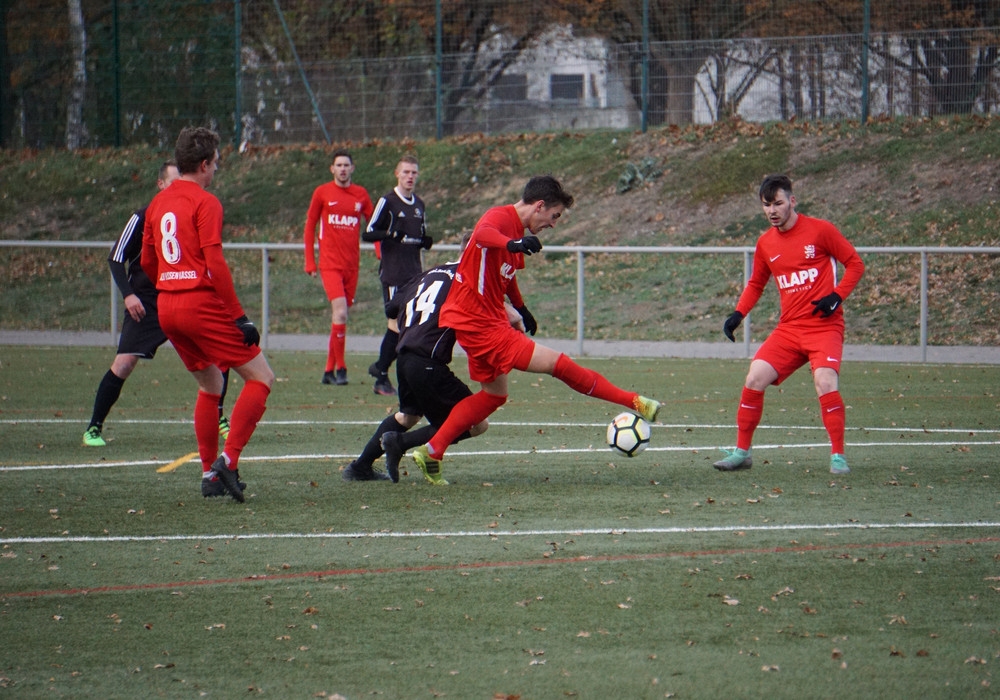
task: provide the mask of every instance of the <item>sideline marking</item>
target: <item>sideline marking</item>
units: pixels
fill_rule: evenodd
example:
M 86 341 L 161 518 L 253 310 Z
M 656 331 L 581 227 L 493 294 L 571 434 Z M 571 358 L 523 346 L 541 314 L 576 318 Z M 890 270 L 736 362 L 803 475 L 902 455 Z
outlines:
M 613 563 L 625 561 L 649 561 L 685 557 L 727 556 L 819 552 L 847 549 L 851 550 L 982 544 L 1000 542 L 1000 537 L 985 537 L 976 539 L 912 541 L 896 542 L 779 546 L 773 547 L 609 555 L 583 555 L 567 558 L 549 558 L 532 560 L 496 561 L 367 569 L 358 568 L 278 574 L 255 574 L 239 577 L 138 584 L 128 584 L 58 590 L 42 590 L 0 593 L 0 598 L 35 598 L 56 596 L 87 595 L 106 592 L 121 592 L 264 582 L 312 578 L 317 579 L 352 576 L 383 575 L 547 566 L 559 564 L 574 564 Z
M 364 532 L 260 533 L 121 536 L 51 536 L 0 538 L 1 544 L 148 542 L 220 540 L 285 540 L 308 539 L 348 539 L 480 537 L 567 536 L 598 535 L 655 534 L 727 533 L 736 532 L 775 532 L 825 530 L 950 529 L 1000 528 L 1000 522 L 971 522 L 943 523 L 841 523 L 770 525 L 627 528 L 575 528 L 531 530 L 433 531 L 428 530 L 397 532 L 387 531 Z
M 199 452 L 192 452 L 156 469 L 156 473 L 164 473 L 171 472 L 187 462 L 191 461 L 198 456 Z
M 449 455 L 458 457 L 511 456 L 600 453 L 611 454 L 607 448 L 601 445 L 581 448 L 464 451 L 450 450 Z M 876 441 L 866 442 L 846 441 L 846 446 L 863 448 L 880 447 L 925 447 L 988 446 L 1000 446 L 1000 440 L 934 440 L 917 440 L 913 441 Z M 162 465 L 160 461 L 150 460 L 66 464 L 32 465 L 0 465 L 0 472 L 101 468 Z M 241 462 L 275 462 L 353 459 L 357 453 L 311 453 L 309 454 L 257 455 L 241 456 Z M 684 452 L 694 454 L 724 450 L 722 445 L 685 445 L 681 446 L 649 446 L 644 453 Z M 754 451 L 789 449 L 829 449 L 829 441 L 810 443 L 778 443 L 754 445 Z

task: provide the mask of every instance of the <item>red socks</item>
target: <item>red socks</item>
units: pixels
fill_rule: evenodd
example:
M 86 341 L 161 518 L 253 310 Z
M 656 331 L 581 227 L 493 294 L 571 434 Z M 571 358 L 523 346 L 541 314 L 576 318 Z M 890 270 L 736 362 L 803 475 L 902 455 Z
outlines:
M 638 395 L 634 392 L 629 392 L 619 388 L 595 371 L 583 367 L 564 354 L 560 354 L 553 371 L 552 376 L 579 393 L 633 409 L 633 399 Z
M 832 454 L 844 454 L 844 439 L 846 419 L 844 402 L 838 391 L 834 391 L 819 397 L 822 421 L 830 437 Z
M 224 452 L 230 459 L 230 469 L 236 470 L 241 452 L 251 437 L 259 421 L 266 409 L 266 401 L 271 389 L 266 383 L 258 381 L 248 381 L 240 393 L 234 405 L 230 419 L 230 432 L 224 446 Z M 218 421 L 215 417 L 216 436 L 218 441 Z
M 745 450 L 750 449 L 754 432 L 761 419 L 763 411 L 764 392 L 751 389 L 744 387 L 742 393 L 737 414 L 737 448 Z
M 346 367 L 345 355 L 346 335 L 346 324 L 331 324 L 331 330 L 328 343 L 328 354 L 325 371 L 330 372 Z
M 445 451 L 456 439 L 460 435 L 485 419 L 506 402 L 508 396 L 500 396 L 480 391 L 459 402 L 451 411 L 447 419 L 427 445 L 430 456 L 435 459 L 442 459 Z
M 199 455 L 202 463 L 203 473 L 211 471 L 211 466 L 218 456 L 219 432 L 218 404 L 221 397 L 217 394 L 210 394 L 199 390 L 194 409 L 194 426 Z

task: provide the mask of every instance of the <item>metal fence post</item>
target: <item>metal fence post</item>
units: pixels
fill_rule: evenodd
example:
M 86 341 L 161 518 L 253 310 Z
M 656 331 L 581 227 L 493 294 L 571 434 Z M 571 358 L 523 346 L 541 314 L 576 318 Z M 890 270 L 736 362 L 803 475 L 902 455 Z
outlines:
M 577 259 L 577 316 L 576 323 L 577 327 L 576 332 L 576 352 L 578 356 L 582 356 L 584 351 L 584 334 L 585 300 L 584 265 L 584 254 L 581 250 L 576 253 Z
M 922 362 L 927 362 L 927 343 L 928 299 L 928 252 L 925 250 L 920 253 L 921 262 L 920 273 L 920 345 Z
M 262 300 L 260 328 L 261 338 L 261 348 L 266 350 L 268 348 L 269 328 L 269 306 L 270 302 L 269 295 L 269 251 L 267 247 L 261 248 L 261 300 Z

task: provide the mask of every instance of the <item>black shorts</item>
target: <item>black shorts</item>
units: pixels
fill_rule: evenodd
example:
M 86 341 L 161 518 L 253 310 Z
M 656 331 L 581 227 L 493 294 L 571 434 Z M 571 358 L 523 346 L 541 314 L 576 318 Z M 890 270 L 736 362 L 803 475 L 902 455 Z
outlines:
M 401 412 L 410 415 L 424 416 L 431 425 L 438 427 L 442 425 L 455 405 L 473 393 L 452 371 L 448 364 L 404 350 L 398 357 L 396 362 L 397 376 L 397 387 Z
M 146 313 L 142 321 L 136 322 L 127 312 L 125 313 L 118 345 L 117 354 L 135 355 L 145 359 L 152 359 L 160 346 L 168 340 L 159 323 L 156 304 L 142 300 Z
M 397 317 L 389 314 L 389 302 L 394 298 L 400 287 L 396 285 L 386 285 L 384 282 L 382 285 L 383 299 L 386 317 L 392 319 Z M 402 314 L 402 310 L 400 310 L 400 315 Z

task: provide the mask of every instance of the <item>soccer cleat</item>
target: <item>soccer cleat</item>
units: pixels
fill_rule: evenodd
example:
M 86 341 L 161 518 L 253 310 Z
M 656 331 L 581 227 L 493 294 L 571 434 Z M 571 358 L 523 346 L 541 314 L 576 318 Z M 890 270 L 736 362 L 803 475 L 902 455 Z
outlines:
M 230 430 L 230 424 L 228 418 L 222 416 L 219 420 L 219 435 L 224 439 L 228 438 Z
M 721 471 L 730 471 L 749 470 L 752 465 L 752 460 L 750 450 L 745 450 L 737 448 L 732 451 L 727 453 L 727 457 L 714 463 L 714 467 Z
M 346 367 L 344 368 L 340 368 L 335 371 L 333 383 L 336 385 L 347 385 L 348 383 L 347 371 Z
M 848 465 L 844 454 L 831 454 L 830 463 L 830 473 L 835 474 L 849 474 L 851 470 Z
M 380 442 L 385 454 L 386 468 L 388 475 L 393 483 L 399 483 L 399 464 L 405 452 L 399 444 L 400 433 L 392 431 L 388 431 L 382 435 Z
M 332 371 L 325 371 L 321 379 L 321 383 L 326 385 L 331 384 L 335 384 L 335 373 Z
M 637 395 L 633 402 L 633 408 L 647 421 L 651 423 L 655 422 L 656 418 L 662 407 L 661 403 L 653 399 Z
M 342 470 L 342 479 L 345 481 L 373 481 L 390 480 L 390 476 L 383 472 L 374 470 L 372 466 L 363 467 L 356 462 L 358 461 L 353 461 Z
M 226 495 L 226 491 L 218 477 L 216 472 L 210 471 L 202 480 L 201 491 L 204 498 L 217 497 Z M 237 469 L 235 475 L 242 491 L 246 489 L 246 484 L 239 480 L 239 473 Z
M 226 463 L 224 455 L 220 455 L 212 465 L 212 470 L 215 471 L 219 481 L 227 492 L 237 501 L 241 503 L 246 501 L 235 470 L 230 470 Z
M 376 363 L 374 363 L 368 367 L 368 372 L 375 380 L 372 391 L 376 394 L 386 396 L 392 396 L 397 393 L 391 382 L 387 374 L 380 371 Z
M 97 426 L 91 426 L 85 432 L 82 440 L 84 446 L 97 447 L 106 446 L 106 443 L 101 434 L 101 428 Z
M 433 459 L 429 454 L 426 445 L 421 445 L 415 449 L 412 456 L 414 461 L 421 470 L 426 480 L 435 485 L 448 485 L 449 483 L 441 474 L 440 468 L 441 464 L 440 460 Z

